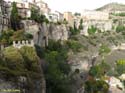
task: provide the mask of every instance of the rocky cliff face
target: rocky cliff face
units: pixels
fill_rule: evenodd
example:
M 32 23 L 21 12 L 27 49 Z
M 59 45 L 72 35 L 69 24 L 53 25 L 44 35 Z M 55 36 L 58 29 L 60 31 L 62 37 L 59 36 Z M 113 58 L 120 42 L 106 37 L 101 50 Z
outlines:
M 68 27 L 64 25 L 49 24 L 43 23 L 43 24 L 38 26 L 39 30 L 37 33 L 35 33 L 34 37 L 34 41 L 36 45 L 43 46 L 48 46 L 48 40 L 51 39 L 56 41 L 59 40 L 63 40 L 61 41 L 69 39 L 68 38 L 68 32 L 69 34 Z
M 31 21 L 22 21 L 22 22 L 24 25 L 24 30 L 28 33 L 32 34 L 34 37 L 34 42 L 35 44 L 40 46 L 44 46 L 48 45 L 48 39 L 51 39 L 56 41 L 58 40 L 63 40 L 61 41 L 66 40 L 68 39 L 69 31 L 68 26 L 67 26 L 63 24 L 60 25 L 52 23 L 48 24 L 45 23 L 41 24 L 34 23 Z

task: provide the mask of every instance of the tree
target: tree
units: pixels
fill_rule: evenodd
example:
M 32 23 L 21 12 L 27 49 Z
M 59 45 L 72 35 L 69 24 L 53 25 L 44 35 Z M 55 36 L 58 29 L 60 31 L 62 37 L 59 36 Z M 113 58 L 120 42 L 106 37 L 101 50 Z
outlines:
M 83 19 L 81 19 L 80 22 L 79 29 L 82 30 L 83 30 Z
M 125 60 L 123 59 L 119 59 L 121 60 L 117 60 L 116 63 L 116 69 L 119 75 L 123 74 L 124 72 L 125 74 Z
M 18 11 L 16 4 L 16 2 L 13 2 L 12 4 L 11 17 L 10 15 L 11 23 L 11 28 L 16 31 L 20 29 L 20 23 L 21 19 L 19 15 L 17 14 L 19 14 Z
M 10 43 L 11 45 L 12 41 L 10 37 L 13 35 L 14 31 L 12 30 L 5 30 L 7 31 L 3 31 L 1 36 L 0 37 L 0 43 L 9 45 Z
M 103 60 L 100 64 L 96 65 L 91 67 L 89 71 L 89 74 L 94 77 L 97 78 L 103 77 L 105 74 L 109 73 L 109 71 L 111 71 L 110 65 L 108 64 Z
M 92 25 L 89 29 L 88 27 L 88 32 L 89 34 L 93 34 L 96 33 L 97 29 L 97 28 Z
M 83 93 L 108 93 L 109 87 L 109 86 L 105 81 L 101 80 L 89 80 L 85 82 L 85 92 Z
M 68 24 L 68 22 L 64 17 L 63 24 Z
M 104 56 L 106 54 L 110 53 L 111 49 L 106 45 L 102 44 L 100 47 L 99 52 L 100 55 Z
M 125 26 L 121 25 L 118 25 L 116 28 L 116 32 L 121 32 L 125 31 Z

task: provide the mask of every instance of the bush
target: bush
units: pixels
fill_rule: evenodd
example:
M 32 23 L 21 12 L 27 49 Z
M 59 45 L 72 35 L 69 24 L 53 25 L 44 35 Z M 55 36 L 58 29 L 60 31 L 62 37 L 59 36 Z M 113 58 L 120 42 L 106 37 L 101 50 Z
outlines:
M 101 80 L 89 80 L 85 82 L 85 92 L 83 93 L 108 93 L 109 86 L 105 81 Z
M 71 49 L 75 52 L 79 51 L 80 49 L 81 47 L 82 49 L 82 45 L 77 41 L 73 40 L 69 40 L 68 42 L 67 40 L 67 44 L 69 48 L 70 49 Z
M 91 36 L 91 34 L 95 34 L 97 30 L 97 28 L 92 25 L 89 29 L 88 27 L 88 32 Z
M 101 45 L 99 50 L 99 54 L 106 54 L 110 53 L 111 49 L 107 46 L 103 44 L 104 45 Z
M 125 26 L 121 25 L 118 25 L 116 28 L 116 32 L 119 32 L 117 33 L 125 31 Z
M 9 48 L 5 48 L 4 52 L 3 52 L 6 64 L 6 65 L 9 69 L 20 70 L 24 69 L 24 66 L 22 65 L 24 61 L 23 57 L 22 56 L 18 50 L 19 49 L 17 49 L 13 47 L 7 47 Z

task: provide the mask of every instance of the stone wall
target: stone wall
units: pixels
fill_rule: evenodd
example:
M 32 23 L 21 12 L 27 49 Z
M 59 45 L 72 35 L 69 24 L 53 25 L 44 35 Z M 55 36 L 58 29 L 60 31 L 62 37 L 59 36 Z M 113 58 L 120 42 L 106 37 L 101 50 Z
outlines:
M 16 41 L 18 42 L 14 41 L 13 42 L 13 47 L 18 48 L 22 48 L 20 47 L 27 46 L 34 47 L 34 43 L 32 39 L 31 41 L 25 40 L 27 41 L 24 40 L 22 41 Z

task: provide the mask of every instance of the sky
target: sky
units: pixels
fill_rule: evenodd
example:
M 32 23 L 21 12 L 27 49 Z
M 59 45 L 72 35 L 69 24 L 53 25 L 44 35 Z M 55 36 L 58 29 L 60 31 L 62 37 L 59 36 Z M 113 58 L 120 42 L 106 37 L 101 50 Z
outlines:
M 125 4 L 125 0 L 42 0 L 46 2 L 47 2 L 50 8 L 56 10 L 61 11 L 59 12 L 69 11 L 76 12 L 80 12 L 85 9 L 92 10 L 100 7 L 104 5 L 112 2 L 116 2 Z
M 52 10 L 56 10 L 62 12 L 68 11 L 75 12 L 81 12 L 86 9 L 88 10 L 92 10 L 100 7 L 104 5 L 112 2 L 116 2 L 125 4 L 125 0 L 42 0 L 45 1 L 47 3 L 48 3 L 49 6 Z

